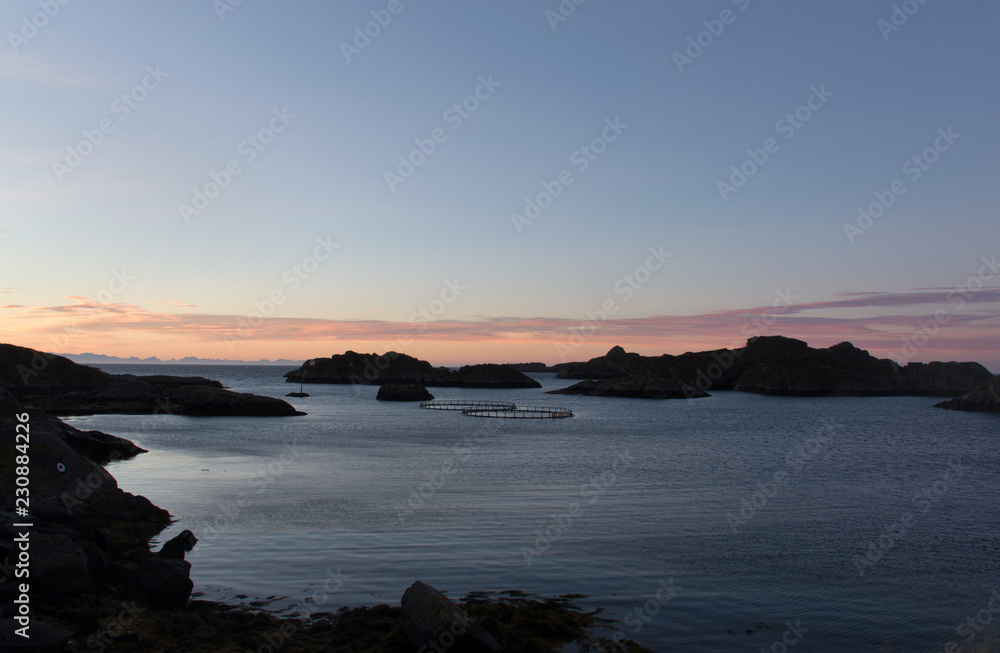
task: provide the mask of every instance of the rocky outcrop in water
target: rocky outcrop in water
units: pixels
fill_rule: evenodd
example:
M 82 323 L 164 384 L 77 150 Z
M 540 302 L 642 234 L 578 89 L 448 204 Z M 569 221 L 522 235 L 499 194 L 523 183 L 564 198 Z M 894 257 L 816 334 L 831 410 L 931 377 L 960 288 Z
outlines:
M 439 380 L 438 385 L 446 387 L 481 388 L 540 388 L 541 384 L 506 365 L 494 364 L 466 365 L 455 371 L 450 371 Z
M 979 363 L 911 363 L 903 367 L 890 360 L 876 358 L 847 342 L 823 349 L 811 348 L 804 341 L 779 336 L 751 338 L 743 348 L 648 357 L 626 352 L 620 347 L 615 347 L 604 356 L 582 363 L 562 365 L 556 377 L 595 380 L 627 380 L 627 384 L 636 387 L 653 379 L 680 384 L 686 392 L 679 396 L 699 396 L 693 391 L 732 390 L 762 394 L 802 396 L 883 396 L 900 395 L 957 396 L 984 385 L 993 375 Z M 615 396 L 637 396 L 632 393 Z M 583 386 L 592 391 L 596 386 Z
M 19 398 L 26 406 L 39 408 L 56 415 L 117 414 L 173 414 L 193 416 L 290 416 L 303 415 L 283 400 L 227 390 L 219 382 L 200 377 L 115 375 L 74 363 L 62 357 L 12 345 L 0 344 L 0 386 Z
M 364 354 L 349 351 L 343 354 L 308 360 L 298 369 L 285 374 L 287 382 L 302 383 L 351 384 L 374 385 L 422 385 L 426 387 L 509 388 L 537 388 L 542 386 L 538 382 L 506 365 L 486 364 L 465 366 L 456 371 L 441 367 L 434 368 L 429 362 L 395 352 L 388 352 L 384 355 Z
M 937 407 L 956 410 L 1000 413 L 1000 376 L 994 376 L 987 386 L 962 396 L 936 404 Z
M 542 373 L 557 372 L 556 367 L 551 367 L 541 362 L 531 362 L 527 363 L 507 363 L 508 366 L 517 371 L 525 373 Z
M 740 391 L 767 394 L 804 396 L 899 396 L 904 395 L 927 396 L 953 396 L 965 393 L 987 381 L 993 375 L 980 364 L 951 362 L 913 363 L 902 366 L 888 359 L 879 359 L 847 342 L 824 349 L 812 349 L 802 341 L 779 337 L 751 339 L 739 359 L 745 367 L 733 389 Z
M 426 401 L 433 400 L 434 396 L 423 386 L 419 385 L 398 385 L 393 384 L 380 386 L 377 394 L 376 399 L 382 401 L 398 401 L 403 402 Z
M 566 388 L 550 391 L 550 394 L 580 395 L 653 399 L 692 398 L 706 397 L 711 395 L 691 385 L 681 383 L 674 379 L 660 377 L 628 376 L 617 378 L 582 381 Z

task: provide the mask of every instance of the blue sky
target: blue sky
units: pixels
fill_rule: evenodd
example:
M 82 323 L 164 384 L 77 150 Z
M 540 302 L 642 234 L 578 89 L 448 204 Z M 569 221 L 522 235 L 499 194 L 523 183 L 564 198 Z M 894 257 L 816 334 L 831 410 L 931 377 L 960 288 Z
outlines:
M 847 339 L 887 356 L 939 309 L 955 315 L 911 359 L 980 359 L 998 370 L 996 278 L 988 267 L 962 309 L 946 293 L 975 276 L 998 250 L 996 179 L 1000 5 L 996 1 L 946 2 L 583 2 L 564 21 L 552 22 L 559 2 L 269 2 L 249 0 L 220 13 L 230 0 L 120 3 L 72 0 L 42 20 L 44 3 L 10 0 L 0 10 L 0 235 L 2 340 L 51 350 L 131 355 L 298 358 L 354 349 L 402 349 L 444 365 L 475 360 L 557 359 L 568 342 L 576 359 L 596 355 L 618 342 L 643 353 L 675 352 L 745 341 L 740 317 L 773 311 L 778 290 L 790 291 L 801 310 L 778 312 L 770 330 L 824 346 Z M 843 228 L 899 178 L 906 188 L 868 229 L 849 240 Z M 739 189 L 723 198 L 718 186 L 771 138 L 777 146 Z M 516 228 L 514 219 L 566 170 L 573 179 L 537 218 Z M 181 214 L 230 162 L 240 170 L 198 216 Z M 385 178 L 426 139 L 441 139 L 407 179 L 390 187 Z M 914 181 L 902 169 L 950 128 L 955 136 Z M 605 134 L 608 120 L 624 126 L 582 172 L 571 156 Z M 57 168 L 102 121 L 113 127 L 69 172 Z M 626 294 L 627 278 L 647 264 L 651 247 L 672 254 L 662 265 Z M 778 122 L 807 103 L 816 88 L 828 95 L 792 132 Z M 609 300 L 616 311 L 571 342 L 572 331 Z M 281 130 L 249 160 L 247 139 L 277 124 Z M 376 36 L 346 59 L 344 45 L 367 27 Z M 879 293 L 881 300 L 859 308 L 845 293 Z M 423 308 L 441 330 L 412 319 Z M 678 69 L 676 53 L 698 54 Z M 460 123 L 452 106 L 466 102 Z M 133 96 L 126 116 L 121 94 Z M 338 244 L 319 253 L 317 241 Z

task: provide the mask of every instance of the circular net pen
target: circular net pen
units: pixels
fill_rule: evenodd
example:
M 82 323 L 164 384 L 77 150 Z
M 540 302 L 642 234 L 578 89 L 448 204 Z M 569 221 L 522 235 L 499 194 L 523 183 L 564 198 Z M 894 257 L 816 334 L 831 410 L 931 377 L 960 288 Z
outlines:
M 487 417 L 513 419 L 547 419 L 566 418 L 574 416 L 573 412 L 569 409 L 553 407 L 525 406 L 519 406 L 514 408 L 501 410 L 482 408 L 467 408 L 462 410 L 463 415 L 478 417 Z
M 516 410 L 517 406 L 511 402 L 483 401 L 442 400 L 432 400 L 419 403 L 419 408 L 442 410 L 462 411 L 469 410 L 506 411 Z

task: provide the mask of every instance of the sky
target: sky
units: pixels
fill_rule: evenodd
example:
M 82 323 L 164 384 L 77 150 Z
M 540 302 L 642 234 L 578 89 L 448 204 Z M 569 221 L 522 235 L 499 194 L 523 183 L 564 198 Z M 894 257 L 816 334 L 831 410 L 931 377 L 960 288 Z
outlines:
M 822 348 L 845 340 L 896 361 L 975 360 L 1000 373 L 1000 285 L 997 177 L 1000 146 L 1000 4 L 997 0 L 691 1 L 428 1 L 94 0 L 6 0 L 0 14 L 0 341 L 56 352 L 168 358 L 302 359 L 338 353 L 400 351 L 440 364 L 585 360 L 618 345 L 647 355 L 741 346 L 753 335 L 786 335 Z

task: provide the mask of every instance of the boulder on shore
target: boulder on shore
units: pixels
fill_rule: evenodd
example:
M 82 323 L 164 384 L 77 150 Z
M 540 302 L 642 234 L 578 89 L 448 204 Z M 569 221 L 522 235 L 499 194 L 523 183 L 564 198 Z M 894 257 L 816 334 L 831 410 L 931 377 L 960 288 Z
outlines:
M 184 559 L 186 553 L 192 550 L 198 540 L 190 530 L 185 530 L 164 544 L 156 554 L 158 557 L 168 559 Z
M 426 401 L 433 400 L 434 396 L 423 385 L 408 384 L 404 385 L 400 384 L 388 384 L 380 386 L 377 394 L 376 399 L 382 401 L 398 401 L 403 402 Z
M 190 578 L 191 564 L 185 560 L 168 558 L 150 557 L 143 561 L 133 574 L 125 588 L 126 596 L 146 603 L 156 608 L 172 609 L 185 607 L 193 589 L 193 582 Z
M 401 599 L 403 630 L 412 643 L 422 650 L 446 650 L 450 653 L 500 653 L 501 649 L 496 639 L 481 626 L 469 617 L 465 611 L 436 589 L 421 581 L 416 581 L 406 590 Z

